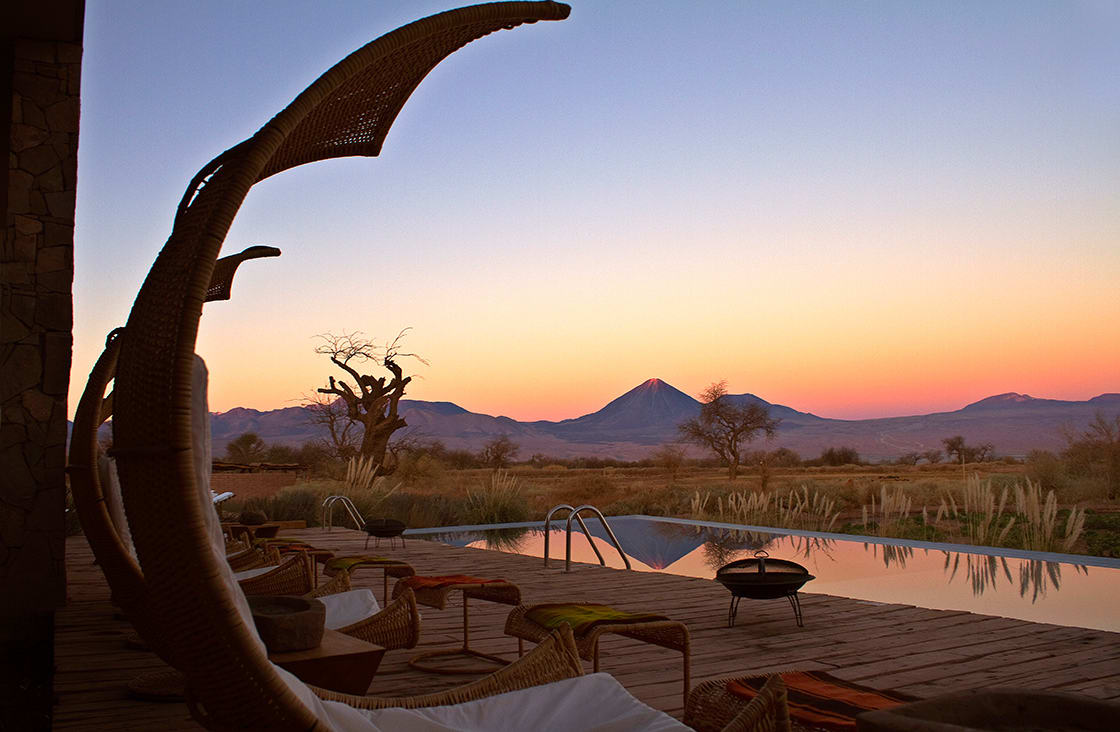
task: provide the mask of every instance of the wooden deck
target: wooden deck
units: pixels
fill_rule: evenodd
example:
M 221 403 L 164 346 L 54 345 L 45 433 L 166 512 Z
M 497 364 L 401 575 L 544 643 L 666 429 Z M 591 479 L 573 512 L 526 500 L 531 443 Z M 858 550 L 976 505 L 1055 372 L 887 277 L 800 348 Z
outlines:
M 794 669 L 821 669 L 877 688 L 891 688 L 926 697 L 957 689 L 996 685 L 1078 692 L 1099 698 L 1120 699 L 1120 634 L 893 604 L 881 604 L 808 593 L 801 595 L 806 627 L 798 628 L 786 601 L 742 602 L 736 628 L 726 628 L 728 593 L 715 581 L 581 565 L 568 575 L 559 568 L 544 569 L 540 559 L 409 539 L 407 548 L 377 552 L 409 561 L 421 575 L 458 573 L 505 578 L 519 585 L 526 603 L 580 600 L 606 603 L 630 610 L 654 610 L 686 623 L 691 631 L 693 683 L 728 675 Z M 198 729 L 183 704 L 133 701 L 123 686 L 134 674 L 161 667 L 154 654 L 128 649 L 122 640 L 131 627 L 114 617 L 107 586 L 84 539 L 74 536 L 67 543 L 69 605 L 56 618 L 56 729 L 162 730 Z M 644 702 L 678 716 L 681 712 L 681 654 L 608 635 L 602 644 L 602 666 Z M 423 629 L 419 648 L 387 652 L 369 692 L 376 695 L 412 694 L 443 689 L 478 677 L 433 675 L 411 670 L 405 662 L 414 652 L 455 645 L 461 641 L 462 608 L 456 603 L 441 611 L 422 607 Z M 517 642 L 501 633 L 509 606 L 471 602 L 471 645 L 483 651 L 515 658 Z M 341 554 L 363 554 L 365 535 L 356 531 L 307 529 L 288 533 Z M 382 599 L 380 571 L 361 570 L 355 586 L 369 586 Z

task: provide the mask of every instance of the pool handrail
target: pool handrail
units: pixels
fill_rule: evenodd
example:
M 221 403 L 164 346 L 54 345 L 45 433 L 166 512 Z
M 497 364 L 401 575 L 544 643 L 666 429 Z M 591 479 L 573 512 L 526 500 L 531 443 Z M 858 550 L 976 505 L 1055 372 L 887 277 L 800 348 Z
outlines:
M 570 557 L 570 519 L 576 509 L 572 506 L 568 504 L 561 504 L 552 508 L 546 516 L 544 534 L 544 566 L 548 567 L 549 563 L 550 525 L 552 516 L 558 511 L 565 509 L 569 511 L 567 552 Z M 576 515 L 576 518 L 584 534 L 602 566 L 605 566 L 605 560 L 597 547 L 592 540 L 589 531 L 581 516 Z
M 322 526 L 325 531 L 330 532 L 333 527 L 333 513 L 335 505 L 339 503 L 343 506 L 349 516 L 354 522 L 357 529 L 362 530 L 364 523 L 354 503 L 348 496 L 342 495 L 331 495 L 326 498 L 322 505 Z
M 571 572 L 571 546 L 572 520 L 575 519 L 579 524 L 592 549 L 597 557 L 601 566 L 606 566 L 605 560 L 595 543 L 581 515 L 583 511 L 590 510 L 598 517 L 609 539 L 621 557 L 626 568 L 632 569 L 629 559 L 622 549 L 618 540 L 602 512 L 594 506 L 589 504 L 584 504 L 578 507 L 573 507 L 568 504 L 561 504 L 552 508 L 546 516 L 544 533 L 545 537 L 544 558 L 544 565 L 548 567 L 549 559 L 550 527 L 552 516 L 558 511 L 567 509 L 569 512 L 566 523 L 566 545 L 565 572 Z

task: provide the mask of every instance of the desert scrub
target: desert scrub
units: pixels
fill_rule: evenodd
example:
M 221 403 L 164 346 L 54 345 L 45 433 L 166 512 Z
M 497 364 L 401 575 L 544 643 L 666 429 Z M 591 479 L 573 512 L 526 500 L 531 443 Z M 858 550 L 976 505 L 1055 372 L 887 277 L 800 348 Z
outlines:
M 1088 553 L 1096 556 L 1109 557 L 1120 557 L 1120 513 L 1101 513 L 1087 510 L 1084 526 L 1084 536 Z
M 252 512 L 260 512 L 270 520 L 277 521 L 302 520 L 309 526 L 319 525 L 319 508 L 322 500 L 318 492 L 298 486 L 284 489 L 270 497 L 248 499 L 241 504 L 241 513 Z
M 473 489 L 468 489 L 465 511 L 465 523 L 474 524 L 514 523 L 528 520 L 528 509 L 522 497 L 520 485 L 517 479 L 504 470 L 495 470 L 487 481 Z
M 658 486 L 654 485 L 634 492 L 627 496 L 603 505 L 603 510 L 606 515 L 627 515 L 676 516 L 688 511 L 687 494 L 673 485 L 665 486 Z
M 399 491 L 389 497 L 381 507 L 382 514 L 402 521 L 411 528 L 423 528 L 461 525 L 466 523 L 466 499 L 459 497 L 440 494 L 421 494 Z

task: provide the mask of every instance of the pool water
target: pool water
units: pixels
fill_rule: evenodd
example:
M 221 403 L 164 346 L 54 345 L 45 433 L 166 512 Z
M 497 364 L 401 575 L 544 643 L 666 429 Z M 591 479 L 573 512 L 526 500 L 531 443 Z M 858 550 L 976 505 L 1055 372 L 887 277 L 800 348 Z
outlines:
M 797 561 L 816 577 L 801 592 L 822 593 L 881 603 L 900 603 L 935 609 L 958 610 L 1068 626 L 1120 631 L 1120 560 L 841 535 L 800 532 L 639 516 L 609 517 L 609 523 L 634 569 L 712 579 L 720 566 L 763 549 L 772 557 Z M 544 557 L 544 524 L 489 527 L 458 527 L 408 531 L 409 537 L 430 539 L 453 545 L 490 549 L 538 557 Z M 625 567 L 597 519 L 585 517 L 591 537 L 610 567 Z M 599 563 L 585 536 L 573 524 L 572 561 Z M 564 522 L 552 523 L 549 556 L 562 566 L 565 553 Z

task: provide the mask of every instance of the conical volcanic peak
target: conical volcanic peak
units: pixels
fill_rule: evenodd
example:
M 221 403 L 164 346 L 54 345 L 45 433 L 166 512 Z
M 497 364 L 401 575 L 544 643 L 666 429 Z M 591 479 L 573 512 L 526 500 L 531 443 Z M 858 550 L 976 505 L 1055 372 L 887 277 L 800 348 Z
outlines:
M 591 428 L 624 430 L 648 428 L 652 425 L 667 423 L 672 424 L 694 417 L 700 409 L 700 402 L 658 378 L 651 378 L 612 401 L 597 412 L 572 420 L 568 424 Z

